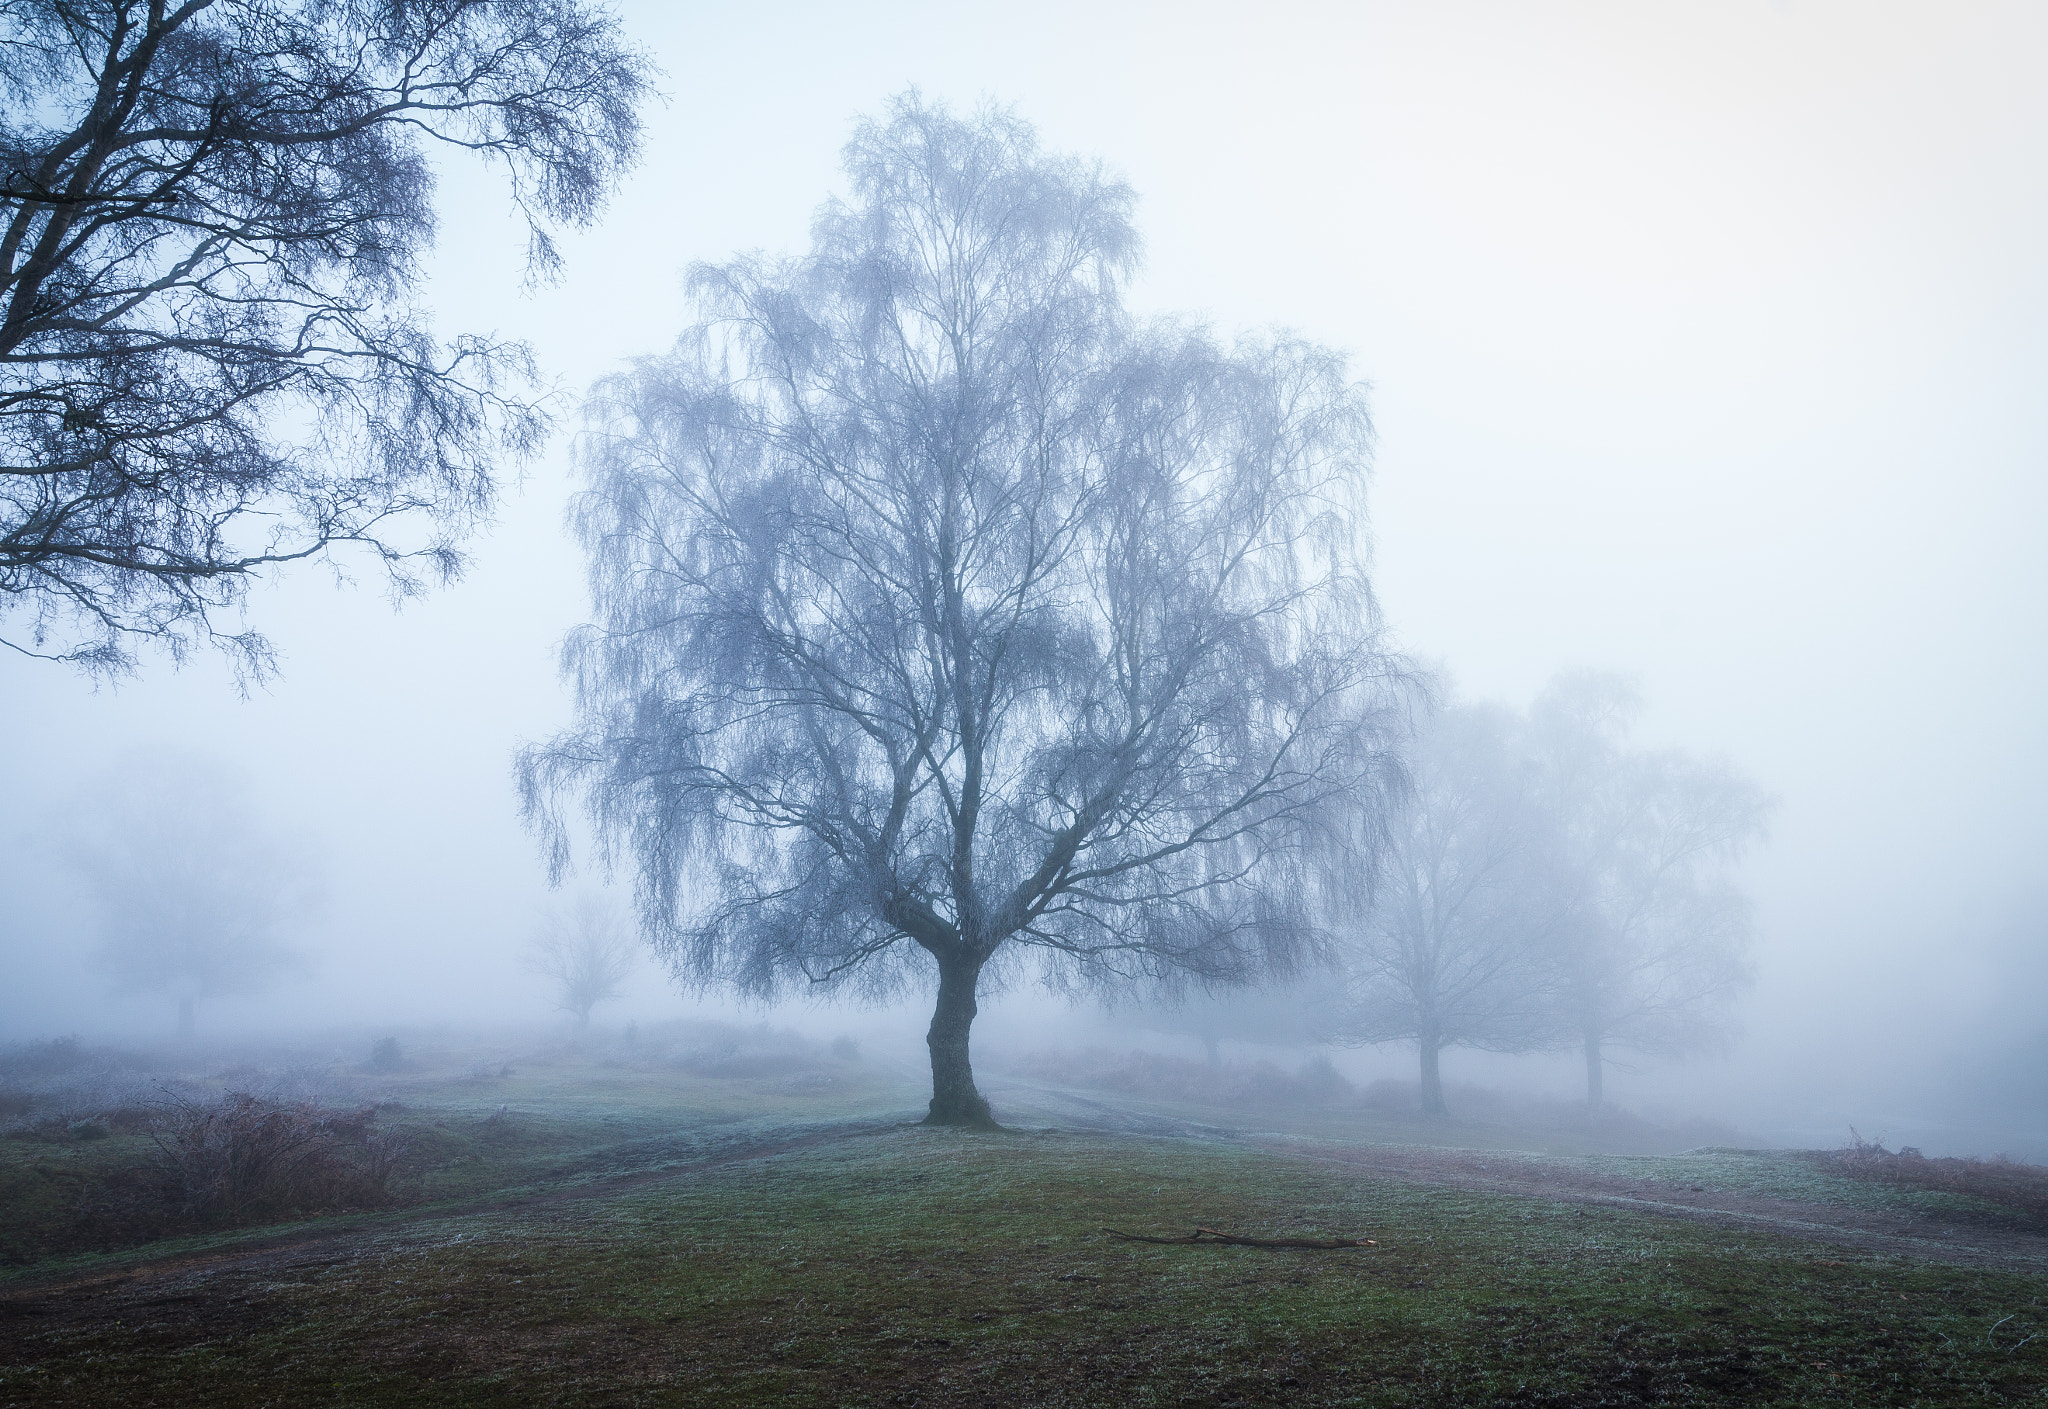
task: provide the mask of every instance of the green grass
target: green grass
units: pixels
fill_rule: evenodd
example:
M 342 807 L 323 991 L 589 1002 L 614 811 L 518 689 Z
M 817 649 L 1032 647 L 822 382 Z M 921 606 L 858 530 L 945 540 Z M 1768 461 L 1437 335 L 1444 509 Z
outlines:
M 1067 1134 L 964 1135 L 905 1129 L 581 1198 L 372 1228 L 345 1240 L 123 1284 L 89 1297 L 51 1294 L 0 1338 L 0 1404 L 314 1405 L 1191 1404 L 2006 1404 L 2048 1397 L 2048 1338 L 2021 1343 L 2048 1323 L 2048 1278 L 1845 1254 L 1824 1245 L 1625 1212 L 1406 1185 L 1272 1153 L 1179 1141 Z M 1372 1236 L 1378 1249 L 1321 1252 L 1126 1244 L 1099 1229 L 1179 1233 L 1199 1222 L 1250 1233 Z
M 392 1191 L 401 1207 L 430 1206 L 566 1186 L 698 1159 L 732 1143 L 832 1121 L 906 1111 L 918 1093 L 888 1068 L 858 1063 L 830 1063 L 830 1086 L 794 1091 L 784 1076 L 709 1079 L 584 1056 L 570 1051 L 516 1063 L 511 1076 L 478 1080 L 460 1075 L 472 1054 L 455 1051 L 396 1074 L 359 1074 L 328 1099 L 335 1105 L 386 1103 L 377 1125 L 404 1141 L 408 1150 Z M 65 1267 L 90 1267 L 112 1254 L 117 1262 L 147 1240 L 128 1219 L 98 1211 L 119 1201 L 155 1149 L 142 1129 L 122 1128 L 105 1138 L 77 1141 L 60 1126 L 0 1138 L 0 1283 Z M 150 1252 L 187 1249 L 213 1242 L 245 1242 L 301 1223 L 254 1229 L 194 1231 L 148 1243 Z
M 2022 1211 L 1963 1193 L 1854 1178 L 1811 1151 L 1713 1149 L 1673 1156 L 1593 1156 L 1547 1162 L 1593 1172 L 1620 1183 L 1649 1183 L 1852 1209 L 1954 1219 L 2038 1231 L 2037 1221 Z M 1545 1162 L 1537 1155 L 1528 1162 Z

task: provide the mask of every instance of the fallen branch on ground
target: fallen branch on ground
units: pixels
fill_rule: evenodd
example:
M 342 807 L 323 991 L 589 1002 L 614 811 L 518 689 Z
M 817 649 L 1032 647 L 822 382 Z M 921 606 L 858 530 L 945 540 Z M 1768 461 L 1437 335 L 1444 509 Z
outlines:
M 1104 1226 L 1103 1231 L 1124 1240 L 1163 1244 L 1189 1245 L 1194 1244 L 1220 1244 L 1272 1248 L 1336 1249 L 1377 1246 L 1376 1240 L 1368 1239 L 1305 1239 L 1295 1238 L 1267 1239 L 1238 1236 L 1199 1226 L 1191 1236 L 1167 1237 L 1133 1234 Z

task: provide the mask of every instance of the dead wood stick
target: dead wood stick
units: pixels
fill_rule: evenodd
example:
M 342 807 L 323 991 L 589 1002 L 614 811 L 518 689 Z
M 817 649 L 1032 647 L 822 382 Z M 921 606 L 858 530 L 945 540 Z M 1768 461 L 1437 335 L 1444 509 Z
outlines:
M 1238 1236 L 1199 1226 L 1191 1236 L 1169 1237 L 1133 1234 L 1105 1226 L 1102 1231 L 1125 1240 L 1171 1245 L 1218 1244 L 1271 1248 L 1296 1248 L 1325 1250 L 1377 1246 L 1376 1240 L 1368 1239 L 1267 1239 Z

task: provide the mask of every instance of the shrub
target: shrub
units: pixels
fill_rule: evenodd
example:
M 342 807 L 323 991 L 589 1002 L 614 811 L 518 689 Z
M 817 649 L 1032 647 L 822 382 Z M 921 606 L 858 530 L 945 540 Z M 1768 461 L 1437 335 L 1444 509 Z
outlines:
M 59 1141 L 94 1137 L 77 1133 L 82 1126 L 98 1127 L 105 1133 L 124 1133 L 145 1127 L 156 1119 L 161 1085 L 106 1070 L 86 1070 L 15 1085 L 0 1086 L 0 1133 L 10 1137 Z
M 1839 1150 L 1819 1153 L 1819 1158 L 1837 1171 L 1853 1177 L 1908 1187 L 1962 1194 L 2020 1212 L 2036 1222 L 2048 1222 L 2048 1167 L 2019 1162 L 2002 1155 L 1989 1159 L 1974 1157 L 1928 1157 L 1912 1146 L 1889 1151 L 1880 1140 L 1866 1140 L 1852 1127 L 1850 1144 Z
M 339 1111 L 310 1102 L 281 1103 L 245 1093 L 231 1093 L 209 1103 L 172 1096 L 151 1133 L 164 1200 L 182 1213 L 199 1220 L 237 1222 L 256 1218 L 375 1206 L 389 1202 L 388 1185 L 404 1146 L 395 1138 L 372 1130 L 376 1110 Z
M 396 1071 L 402 1067 L 403 1061 L 400 1046 L 395 1037 L 385 1037 L 373 1043 L 370 1054 L 369 1065 L 374 1071 Z

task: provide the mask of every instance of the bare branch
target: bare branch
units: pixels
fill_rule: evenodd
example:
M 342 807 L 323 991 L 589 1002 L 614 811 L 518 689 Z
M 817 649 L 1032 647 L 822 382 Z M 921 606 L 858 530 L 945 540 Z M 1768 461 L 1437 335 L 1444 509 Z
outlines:
M 128 667 L 134 644 L 154 640 L 178 659 L 191 641 L 227 642 L 246 669 L 267 669 L 270 648 L 248 632 L 217 632 L 211 618 L 239 607 L 263 569 L 354 547 L 404 596 L 460 570 L 459 540 L 490 514 L 502 465 L 534 453 L 550 429 L 527 348 L 468 337 L 442 345 L 409 299 L 434 226 L 428 143 L 465 147 L 501 165 L 530 227 L 531 275 L 544 278 L 554 265 L 549 229 L 589 221 L 635 153 L 651 68 L 619 38 L 614 20 L 576 0 L 453 0 L 422 6 L 282 0 L 156 5 L 124 0 L 83 7 L 46 0 L 11 7 L 0 49 L 0 500 L 0 611 L 12 611 L 27 651 L 106 672 Z

